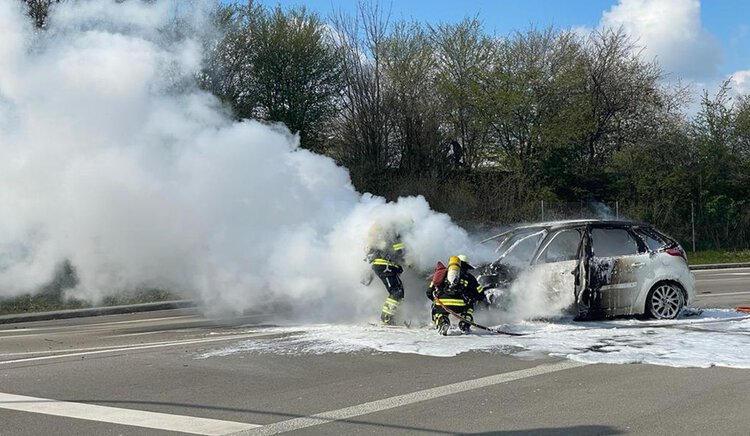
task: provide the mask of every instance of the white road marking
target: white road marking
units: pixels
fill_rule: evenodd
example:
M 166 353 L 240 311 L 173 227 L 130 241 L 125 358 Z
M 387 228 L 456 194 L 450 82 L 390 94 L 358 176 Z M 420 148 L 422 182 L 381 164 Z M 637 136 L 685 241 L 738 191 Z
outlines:
M 692 272 L 696 275 L 701 275 L 705 273 L 718 272 L 744 271 L 748 271 L 750 268 L 746 267 L 739 267 L 737 268 L 719 268 L 700 270 L 693 270 Z
M 251 338 L 273 336 L 278 333 L 253 333 L 249 334 L 231 335 L 217 337 L 180 340 L 181 341 L 158 342 L 113 348 L 107 347 L 103 349 L 97 348 L 89 348 L 79 352 L 68 352 L 71 350 L 59 350 L 50 352 L 63 352 L 66 354 L 59 354 L 48 356 L 35 357 L 2 361 L 0 361 L 0 365 L 7 364 L 46 360 L 69 357 L 73 357 L 109 353 L 138 350 L 197 344 Z M 40 354 L 51 351 L 41 351 L 33 354 Z
M 696 279 L 696 283 L 710 283 L 733 282 L 746 282 L 745 278 L 732 276 L 730 277 L 715 277 L 700 279 Z
M 259 425 L 245 423 L 152 412 L 55 400 L 10 394 L 0 393 L 0 408 L 4 409 L 94 421 L 131 426 L 203 435 L 221 435 L 259 427 Z
M 76 328 L 93 329 L 105 329 L 110 326 L 115 326 L 129 324 L 156 322 L 168 321 L 175 320 L 183 320 L 186 318 L 191 318 L 205 320 L 203 317 L 194 315 L 183 315 L 179 316 L 175 316 L 156 318 L 148 318 L 129 320 L 94 323 L 77 325 Z M 49 329 L 66 329 L 71 328 L 68 326 L 50 326 Z
M 139 346 L 137 345 L 112 345 L 108 346 L 91 347 L 81 348 L 59 349 L 44 350 L 20 352 L 0 353 L 0 356 L 7 357 L 16 356 L 40 355 L 62 353 L 72 353 L 93 351 L 100 350 L 106 350 L 119 349 L 124 347 Z M 166 343 L 164 342 L 155 342 L 150 344 L 144 344 L 147 345 L 153 345 L 159 343 Z M 143 343 L 138 345 L 144 345 Z
M 341 409 L 321 413 L 306 417 L 296 418 L 234 433 L 231 436 L 243 436 L 270 435 L 297 430 L 391 409 L 406 405 L 434 399 L 467 391 L 510 382 L 536 376 L 565 370 L 588 365 L 587 363 L 571 361 L 565 361 L 557 363 L 541 365 L 534 367 L 451 384 L 361 404 Z
M 120 334 L 104 336 L 103 338 L 129 337 L 134 336 L 141 336 L 157 334 L 168 333 L 172 333 L 175 331 L 173 330 L 155 330 L 157 331 L 142 332 L 136 333 Z
M 199 320 L 211 321 L 200 316 L 192 315 L 183 315 L 181 316 L 177 316 L 157 318 L 149 318 L 133 320 L 119 321 L 106 322 L 86 324 L 78 324 L 75 328 L 79 330 L 91 330 L 102 329 L 106 330 L 107 326 L 127 324 L 142 323 L 155 321 L 178 320 L 182 320 L 185 318 L 193 318 Z M 69 330 L 71 326 L 53 325 L 53 326 L 13 329 L 6 329 L 0 330 L 0 334 L 7 333 L 37 331 L 41 334 L 47 334 L 51 331 L 56 330 Z
M 125 324 L 136 323 L 151 322 L 169 320 L 178 320 L 186 318 L 191 318 L 204 319 L 203 317 L 195 315 L 183 315 L 179 316 L 175 316 L 156 318 L 147 318 L 131 320 L 118 321 L 114 321 L 98 323 L 86 324 L 81 326 L 88 327 L 95 327 L 112 325 Z
M 0 340 L 5 339 L 13 339 L 25 337 L 30 337 L 39 336 L 39 334 L 35 333 L 28 333 L 28 334 L 8 335 L 2 335 L 0 336 Z
M 0 333 L 4 333 L 23 332 L 35 330 L 34 328 L 19 328 L 17 329 L 4 329 L 0 330 Z
M 725 296 L 742 295 L 746 295 L 750 294 L 750 291 L 743 291 L 739 292 L 730 292 L 716 293 L 706 294 L 700 293 L 696 296 L 703 298 L 701 297 L 720 297 Z

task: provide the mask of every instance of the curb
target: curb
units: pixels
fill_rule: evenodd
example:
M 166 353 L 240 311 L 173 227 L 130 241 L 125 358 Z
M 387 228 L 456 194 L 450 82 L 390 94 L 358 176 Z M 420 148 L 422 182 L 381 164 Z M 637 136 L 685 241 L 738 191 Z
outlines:
M 743 268 L 750 268 L 750 263 L 726 263 L 724 264 L 708 264 L 694 265 L 690 265 L 690 270 L 699 270 L 720 269 Z
M 103 307 L 65 310 L 46 312 L 4 315 L 0 316 L 0 324 L 5 324 L 25 322 L 54 320 L 55 319 L 63 319 L 104 315 L 121 314 L 153 311 L 195 307 L 196 303 L 191 300 L 176 300 L 172 301 Z

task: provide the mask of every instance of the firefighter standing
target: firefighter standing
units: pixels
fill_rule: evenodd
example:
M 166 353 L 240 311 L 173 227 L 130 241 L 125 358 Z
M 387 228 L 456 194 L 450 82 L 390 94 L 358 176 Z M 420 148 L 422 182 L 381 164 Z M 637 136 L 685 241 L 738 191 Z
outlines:
M 367 255 L 366 260 L 370 263 L 372 271 L 383 283 L 389 295 L 386 299 L 381 311 L 381 319 L 384 324 L 392 325 L 398 308 L 404 297 L 404 288 L 400 276 L 403 272 L 401 264 L 404 260 L 405 246 L 400 240 L 400 236 L 394 232 L 384 231 L 377 224 L 370 228 L 370 243 L 366 248 Z
M 441 267 L 445 268 L 440 262 L 427 291 L 427 297 L 433 301 L 432 310 L 432 318 L 436 328 L 441 335 L 446 335 L 450 327 L 449 310 L 459 315 L 464 319 L 459 322 L 459 328 L 463 334 L 470 333 L 470 324 L 466 321 L 473 321 L 474 306 L 476 302 L 484 299 L 483 288 L 469 272 L 473 268 L 467 261 L 466 256 L 461 255 L 450 257 L 446 275 L 442 275 L 438 271 Z

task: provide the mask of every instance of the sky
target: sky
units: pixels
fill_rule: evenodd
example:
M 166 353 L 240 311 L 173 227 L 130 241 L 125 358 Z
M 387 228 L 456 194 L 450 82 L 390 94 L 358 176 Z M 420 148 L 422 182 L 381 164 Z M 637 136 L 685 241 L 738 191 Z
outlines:
M 483 22 L 487 31 L 503 35 L 532 26 L 539 28 L 550 26 L 562 29 L 589 30 L 610 27 L 622 27 L 645 48 L 644 55 L 657 60 L 667 74 L 667 81 L 680 81 L 691 85 L 696 92 L 704 89 L 715 90 L 723 80 L 733 76 L 732 88 L 735 93 L 750 94 L 750 2 L 743 0 L 592 0 L 404 0 L 391 1 L 382 0 L 381 4 L 390 9 L 392 18 L 432 23 L 454 23 L 465 17 L 478 16 Z M 302 5 L 326 17 L 334 11 L 355 12 L 357 0 L 259 0 L 262 5 L 273 6 L 279 4 L 285 7 Z

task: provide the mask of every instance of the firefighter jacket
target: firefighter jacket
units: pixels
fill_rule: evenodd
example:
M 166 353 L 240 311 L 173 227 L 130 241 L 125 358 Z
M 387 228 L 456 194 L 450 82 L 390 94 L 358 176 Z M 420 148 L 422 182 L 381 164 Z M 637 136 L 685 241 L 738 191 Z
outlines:
M 404 260 L 405 254 L 405 247 L 398 237 L 395 241 L 378 241 L 377 246 L 375 247 L 371 247 L 367 254 L 367 260 L 374 266 L 392 267 L 403 271 L 401 264 Z
M 462 267 L 460 275 L 456 284 L 452 286 L 446 281 L 436 286 L 432 281 L 430 284 L 426 294 L 429 299 L 434 301 L 435 294 L 443 305 L 450 306 L 466 306 L 473 307 L 477 301 L 481 301 L 485 298 L 482 286 L 478 283 L 477 279 L 464 268 Z

